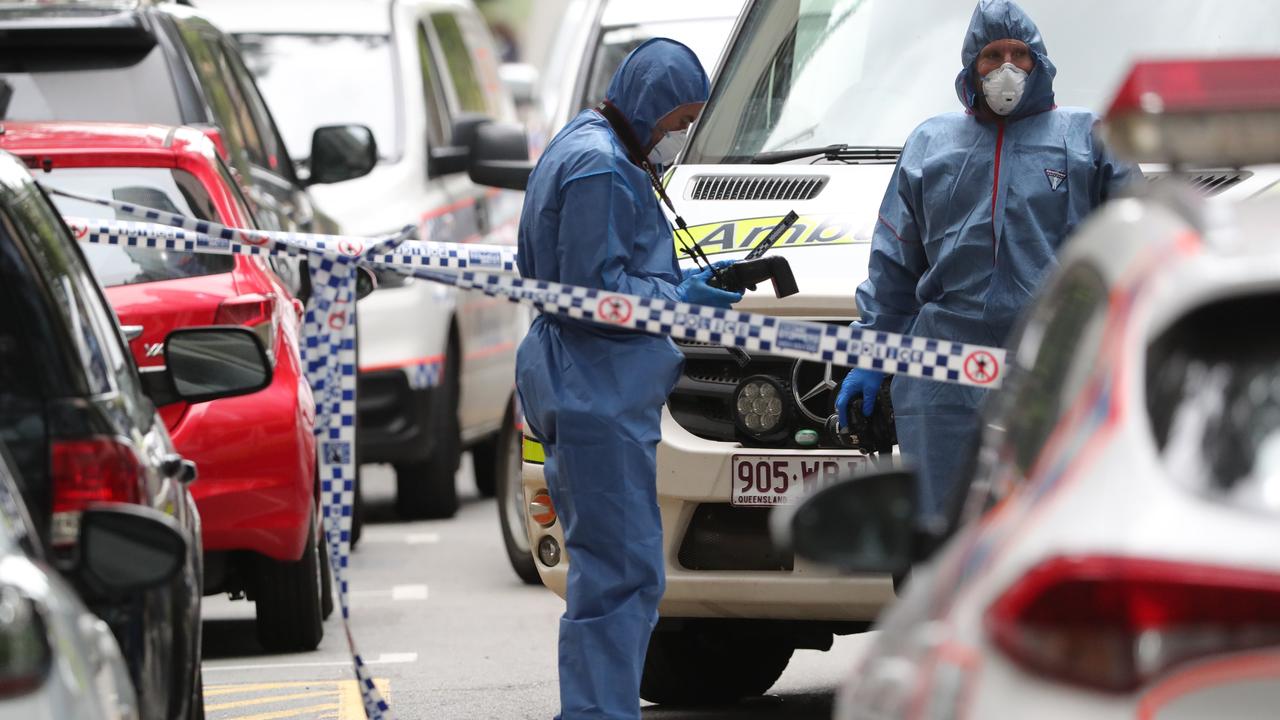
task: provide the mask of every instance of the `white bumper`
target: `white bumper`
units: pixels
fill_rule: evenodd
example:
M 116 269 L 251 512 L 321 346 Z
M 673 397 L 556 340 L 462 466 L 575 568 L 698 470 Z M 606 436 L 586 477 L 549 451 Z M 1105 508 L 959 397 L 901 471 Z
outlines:
M 808 564 L 797 557 L 792 571 L 706 571 L 685 569 L 679 562 L 680 548 L 696 508 L 703 503 L 728 503 L 732 489 L 730 460 L 735 452 L 744 452 L 739 444 L 704 440 L 684 430 L 664 408 L 662 422 L 663 438 L 658 447 L 657 491 L 663 526 L 667 587 L 659 611 L 667 617 L 693 617 L 851 621 L 871 621 L 894 597 L 889 577 L 848 577 Z M 549 568 L 535 560 L 544 584 L 563 598 L 570 559 L 565 552 L 557 566 Z M 541 464 L 526 461 L 522 466 L 526 498 L 545 488 Z M 559 522 L 546 530 L 529 518 L 530 542 L 534 549 L 545 535 L 552 535 L 561 548 L 565 547 Z M 749 454 L 804 455 L 804 450 L 751 450 Z

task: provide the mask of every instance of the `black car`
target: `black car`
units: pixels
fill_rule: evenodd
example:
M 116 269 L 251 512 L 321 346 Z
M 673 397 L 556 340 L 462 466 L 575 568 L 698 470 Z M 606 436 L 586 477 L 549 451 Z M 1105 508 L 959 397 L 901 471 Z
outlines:
M 0 6 L 0 78 L 7 84 L 8 102 L 4 108 L 5 88 L 0 87 L 0 120 L 76 120 L 189 125 L 207 130 L 248 192 L 262 228 L 337 234 L 337 225 L 314 208 L 305 187 L 308 183 L 341 181 L 367 174 L 376 162 L 377 152 L 372 131 L 362 125 L 319 128 L 314 139 L 317 150 L 340 153 L 350 160 L 340 172 L 304 179 L 297 173 L 271 115 L 233 40 L 187 6 L 139 1 L 132 5 L 118 2 L 62 2 Z
M 134 365 L 122 333 L 76 242 L 22 162 L 0 151 L 0 442 L 8 447 L 19 475 L 20 490 L 48 556 L 78 587 L 86 604 L 112 628 L 130 669 L 144 718 L 201 718 L 200 647 L 201 549 L 199 517 L 187 485 L 196 479 L 196 468 L 177 454 L 155 406 L 175 401 L 197 402 L 257 391 L 271 379 L 264 348 L 253 334 L 242 328 L 197 328 L 174 331 L 165 341 L 166 368 L 143 376 Z M 77 580 L 82 514 L 103 503 L 124 503 L 148 507 L 166 513 L 188 539 L 184 567 L 167 583 L 151 589 L 123 593 Z

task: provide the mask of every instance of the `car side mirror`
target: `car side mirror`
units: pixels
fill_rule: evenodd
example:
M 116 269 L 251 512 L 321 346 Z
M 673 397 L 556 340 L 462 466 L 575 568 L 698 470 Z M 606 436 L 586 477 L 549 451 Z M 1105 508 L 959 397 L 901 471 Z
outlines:
M 465 172 L 468 168 L 472 147 L 475 142 L 479 128 L 491 122 L 489 117 L 476 113 L 461 113 L 454 121 L 451 131 L 451 145 L 429 147 L 428 156 L 428 172 L 430 176 L 435 177 Z
M 533 165 L 529 160 L 528 140 L 524 128 L 518 124 L 493 122 L 479 128 L 472 151 L 469 169 L 470 178 L 477 184 L 522 191 L 526 188 Z
M 309 167 L 310 172 L 308 185 L 335 183 L 361 177 L 370 173 L 377 164 L 378 154 L 376 140 L 371 129 L 363 125 L 330 125 L 316 128 L 313 133 Z
M 197 327 L 175 330 L 166 337 L 164 348 L 164 354 L 169 375 L 177 398 L 190 403 L 196 403 L 253 393 L 265 388 L 272 380 L 272 367 L 261 340 L 251 330 L 240 327 Z
M 536 101 L 539 78 L 539 72 L 535 65 L 524 63 L 504 63 L 499 68 L 499 78 L 510 93 L 517 106 L 526 106 L 531 105 Z
M 359 300 L 364 298 L 371 294 L 377 289 L 378 284 L 376 272 L 364 266 L 359 266 L 358 269 L 356 285 L 356 299 Z
M 896 469 L 860 474 L 814 493 L 800 504 L 775 511 L 771 521 L 776 544 L 793 549 L 797 555 L 811 561 L 851 573 L 904 574 L 915 558 L 914 546 L 917 533 L 917 513 L 916 480 L 912 472 Z
M 188 538 L 173 518 L 153 508 L 123 503 L 113 503 L 89 507 L 81 514 L 79 534 L 79 562 L 77 569 L 91 587 L 102 588 L 117 594 L 125 594 L 155 587 L 169 582 L 184 565 L 188 549 Z

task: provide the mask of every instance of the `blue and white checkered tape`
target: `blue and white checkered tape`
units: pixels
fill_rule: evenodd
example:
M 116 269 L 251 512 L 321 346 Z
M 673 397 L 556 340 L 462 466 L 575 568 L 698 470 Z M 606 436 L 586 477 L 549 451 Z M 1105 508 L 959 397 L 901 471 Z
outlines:
M 385 266 L 400 272 L 532 305 L 545 313 L 686 340 L 742 348 L 746 351 L 879 370 L 883 372 L 991 389 L 1001 384 L 1006 352 L 1000 348 L 872 331 L 848 326 L 796 320 L 631 295 L 503 275 L 466 271 L 459 273 Z
M 395 235 L 403 241 L 394 247 L 371 251 L 371 244 L 378 240 L 364 237 L 237 229 L 212 222 L 114 200 L 108 200 L 51 189 L 50 193 L 86 202 L 105 205 L 143 222 L 65 218 L 81 240 L 111 244 L 161 248 L 182 251 L 216 251 L 233 241 L 244 247 L 239 252 L 252 255 L 316 253 L 337 257 L 375 259 L 383 264 L 458 270 L 470 269 L 504 273 L 516 273 L 516 248 L 508 245 L 464 244 L 409 240 L 407 235 L 416 231 L 411 225 Z
M 398 236 L 377 240 L 361 239 L 357 252 L 328 253 L 316 248 L 313 238 L 287 233 L 270 236 L 254 231 L 228 229 L 177 215 L 123 203 L 76 197 L 111 206 L 124 214 L 164 223 L 68 219 L 68 226 L 80 241 L 188 252 L 258 255 L 296 255 L 307 252 L 312 294 L 307 303 L 302 330 L 301 358 L 315 401 L 322 519 L 329 559 L 338 590 L 342 619 L 367 717 L 371 720 L 388 720 L 391 716 L 388 705 L 377 689 L 351 634 L 347 573 L 355 483 L 355 404 L 356 390 L 355 341 L 355 297 L 356 263 L 369 253 L 391 258 L 403 238 Z
M 381 698 L 350 635 L 346 570 L 349 556 L 351 513 L 354 499 L 355 335 L 355 268 L 360 264 L 386 269 L 536 307 L 542 312 L 582 321 L 798 359 L 825 362 L 984 388 L 997 388 L 1002 382 L 1005 359 L 1004 349 L 755 314 L 522 278 L 514 275 L 516 257 L 513 248 L 405 241 L 411 227 L 399 236 L 375 239 L 235 229 L 117 201 L 59 193 L 104 205 L 151 222 L 105 221 L 68 218 L 69 225 L 80 241 L 196 252 L 287 255 L 308 254 L 313 291 L 307 306 L 303 331 L 302 355 L 318 406 L 316 431 L 321 447 L 323 517 L 347 635 L 368 718 L 390 718 L 386 702 Z M 492 267 L 498 272 L 477 272 L 474 267 Z

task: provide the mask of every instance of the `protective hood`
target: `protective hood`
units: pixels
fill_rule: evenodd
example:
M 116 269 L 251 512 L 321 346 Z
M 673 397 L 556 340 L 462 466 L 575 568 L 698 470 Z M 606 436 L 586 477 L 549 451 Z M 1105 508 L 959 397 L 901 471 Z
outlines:
M 1056 75 L 1056 67 L 1050 60 L 1040 31 L 1025 11 L 1012 0 L 980 0 L 974 12 L 962 46 L 962 69 L 956 80 L 957 95 L 968 111 L 976 111 L 981 93 L 980 80 L 976 75 L 976 64 L 980 51 L 994 40 L 1015 39 L 1027 44 L 1035 60 L 1035 66 L 1028 76 L 1023 98 L 1008 116 L 1007 120 L 1014 120 L 1046 111 L 1054 107 L 1053 81 Z
M 643 145 L 647 145 L 656 122 L 672 110 L 681 105 L 694 102 L 705 102 L 709 95 L 709 79 L 693 51 L 681 43 L 665 38 L 656 38 L 646 41 L 629 54 L 616 71 L 606 92 L 606 99 L 615 106 L 629 119 L 638 140 Z

